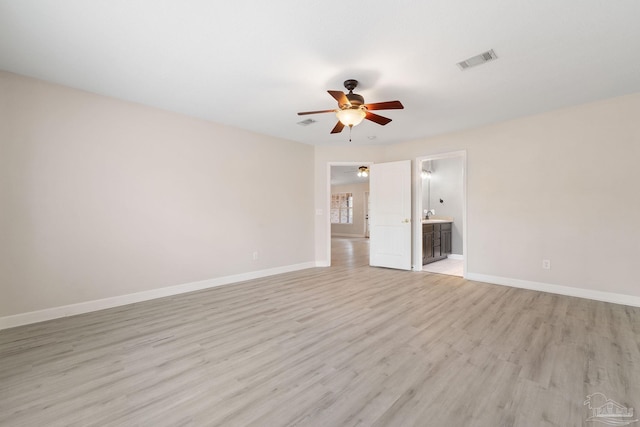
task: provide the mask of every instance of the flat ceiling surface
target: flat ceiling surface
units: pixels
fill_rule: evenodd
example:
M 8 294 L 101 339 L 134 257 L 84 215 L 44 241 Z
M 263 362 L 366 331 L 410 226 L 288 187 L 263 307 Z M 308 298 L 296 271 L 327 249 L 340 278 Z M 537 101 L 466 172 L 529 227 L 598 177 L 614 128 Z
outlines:
M 559 108 L 640 91 L 640 4 L 637 0 L 437 1 L 398 1 L 368 0 L 305 2 L 297 0 L 243 1 L 91 0 L 0 0 L 0 69 L 294 141 L 317 145 L 386 144 L 423 138 Z M 357 91 L 369 102 L 400 100 L 406 109 L 378 112 L 394 120 L 384 127 L 367 121 L 353 129 L 351 144 L 348 130 L 330 136 L 336 117 L 331 113 L 300 117 L 295 112 L 336 108 L 336 103 L 325 91 L 343 89 L 342 82 L 350 77 L 361 81 Z M 462 72 L 455 63 L 493 48 L 500 59 Z M 295 123 L 310 117 L 317 121 L 306 128 Z
M 331 185 L 344 185 L 362 183 L 369 183 L 369 177 L 357 177 L 359 165 L 331 165 L 331 177 L 330 181 Z

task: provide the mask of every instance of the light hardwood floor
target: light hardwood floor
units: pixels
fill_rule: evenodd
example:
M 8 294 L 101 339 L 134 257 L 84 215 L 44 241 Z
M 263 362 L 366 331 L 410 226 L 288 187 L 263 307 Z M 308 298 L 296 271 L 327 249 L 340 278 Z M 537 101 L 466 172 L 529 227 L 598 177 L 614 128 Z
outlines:
M 334 239 L 332 267 L 306 270 L 7 330 L 0 332 L 0 426 L 289 426 L 571 426 L 594 425 L 585 421 L 589 413 L 583 403 L 589 394 L 597 392 L 640 412 L 640 309 L 625 306 L 473 282 L 452 276 L 397 271 L 367 267 L 367 239 Z

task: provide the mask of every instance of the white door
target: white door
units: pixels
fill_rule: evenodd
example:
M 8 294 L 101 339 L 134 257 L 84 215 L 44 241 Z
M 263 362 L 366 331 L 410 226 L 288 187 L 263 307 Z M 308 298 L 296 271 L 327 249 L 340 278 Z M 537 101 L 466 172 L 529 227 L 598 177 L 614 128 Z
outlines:
M 369 191 L 365 192 L 365 200 L 364 204 L 365 214 L 365 238 L 369 238 L 370 236 L 370 225 L 369 220 L 370 202 Z
M 407 270 L 411 270 L 411 160 L 397 162 L 374 164 L 370 166 L 370 202 L 371 208 L 369 213 L 370 227 L 370 266 L 376 266 Z

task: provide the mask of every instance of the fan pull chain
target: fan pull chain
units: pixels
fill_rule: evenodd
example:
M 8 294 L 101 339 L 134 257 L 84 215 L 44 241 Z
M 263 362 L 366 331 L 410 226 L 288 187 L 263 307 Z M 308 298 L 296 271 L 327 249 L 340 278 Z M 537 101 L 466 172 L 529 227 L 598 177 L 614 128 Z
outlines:
M 350 144 L 352 142 L 351 137 L 351 132 L 353 125 L 349 125 L 349 140 Z

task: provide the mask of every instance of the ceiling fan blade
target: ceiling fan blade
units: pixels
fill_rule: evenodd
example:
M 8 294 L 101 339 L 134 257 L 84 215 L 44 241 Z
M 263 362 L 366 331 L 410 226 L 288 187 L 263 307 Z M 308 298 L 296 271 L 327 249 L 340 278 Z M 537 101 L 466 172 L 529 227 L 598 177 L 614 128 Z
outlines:
M 332 97 L 338 101 L 338 105 L 341 107 L 344 105 L 351 105 L 345 94 L 342 91 L 338 91 L 328 90 L 328 92 Z
M 336 110 L 334 109 L 332 110 L 321 110 L 317 111 L 299 112 L 296 114 L 300 115 L 306 115 L 313 114 L 324 113 L 335 112 Z
M 332 134 L 339 133 L 342 131 L 345 125 L 342 122 L 338 121 L 337 123 L 330 133 Z
M 392 121 L 393 120 L 388 118 L 369 112 L 367 112 L 365 118 L 376 123 L 381 125 L 385 125 Z
M 396 101 L 381 102 L 377 103 L 367 104 L 364 106 L 369 110 L 380 110 L 399 109 L 403 109 L 404 107 L 401 103 L 401 102 L 396 100 Z

